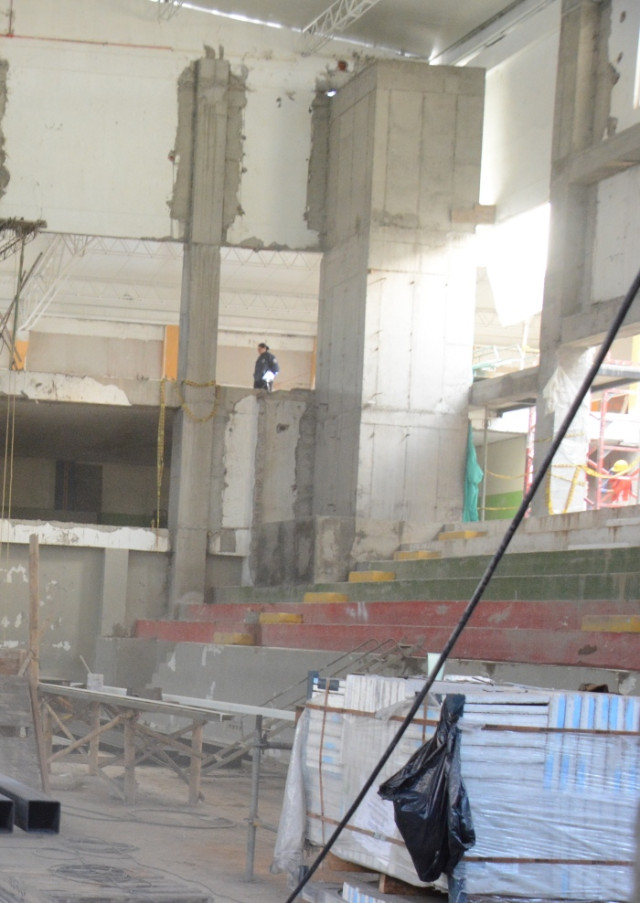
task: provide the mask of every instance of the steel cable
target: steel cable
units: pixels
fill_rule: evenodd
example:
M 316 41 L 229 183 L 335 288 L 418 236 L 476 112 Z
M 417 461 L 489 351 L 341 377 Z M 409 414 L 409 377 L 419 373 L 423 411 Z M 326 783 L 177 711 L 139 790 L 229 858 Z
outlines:
M 287 899 L 285 903 L 293 903 L 327 855 L 370 789 L 417 713 L 434 682 L 436 676 L 444 664 L 481 598 L 544 478 L 559 447 L 588 392 L 640 288 L 640 270 L 626 294 L 605 338 L 597 353 L 589 370 L 530 485 L 499 546 L 488 565 L 459 621 L 398 730 L 367 780 L 315 860 L 297 886 Z

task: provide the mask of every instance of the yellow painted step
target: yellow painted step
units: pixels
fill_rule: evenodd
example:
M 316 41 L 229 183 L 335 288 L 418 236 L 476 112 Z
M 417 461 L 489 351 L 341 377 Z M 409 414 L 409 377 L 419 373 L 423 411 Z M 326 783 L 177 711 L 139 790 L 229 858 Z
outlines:
M 334 603 L 348 602 L 349 598 L 346 594 L 334 592 L 305 592 L 303 599 L 304 603 Z
M 396 576 L 395 572 L 379 571 L 353 571 L 349 573 L 348 581 L 354 583 L 377 582 L 390 581 L 395 580 Z
M 267 612 L 259 614 L 259 623 L 262 624 L 298 623 L 303 623 L 303 618 L 302 614 L 295 613 L 275 612 Z
M 214 644 L 227 645 L 255 645 L 255 638 L 251 633 L 233 632 L 214 632 L 213 640 Z
M 415 560 L 422 560 L 437 559 L 441 557 L 441 553 L 436 551 L 426 550 L 417 550 L 415 551 L 398 551 L 394 552 L 393 557 L 394 560 L 402 561 Z
M 484 536 L 486 535 L 485 531 L 463 530 L 458 531 L 446 531 L 439 534 L 437 538 L 441 541 L 465 540 Z
M 629 632 L 640 632 L 640 616 L 626 615 L 584 615 L 580 624 L 583 631 L 600 632 L 618 632 L 622 633 Z

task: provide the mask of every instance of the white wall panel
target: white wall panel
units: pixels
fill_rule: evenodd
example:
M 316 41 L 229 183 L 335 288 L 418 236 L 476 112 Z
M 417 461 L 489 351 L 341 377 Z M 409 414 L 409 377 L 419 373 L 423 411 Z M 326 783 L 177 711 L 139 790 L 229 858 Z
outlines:
M 244 158 L 239 200 L 243 213 L 235 221 L 229 232 L 229 241 L 238 245 L 255 237 L 267 244 L 275 243 L 293 248 L 308 248 L 317 246 L 317 234 L 309 230 L 304 219 L 307 185 L 307 163 L 310 152 L 311 131 L 310 108 L 315 92 L 315 81 L 322 67 L 317 59 L 279 60 L 273 58 L 247 61 L 247 103 L 244 113 Z
M 552 32 L 487 72 L 480 203 L 498 205 L 498 220 L 503 220 L 547 202 L 549 198 L 549 177 L 555 89 L 556 64 L 558 51 L 558 32 Z
M 640 244 L 640 167 L 635 167 L 629 171 L 603 181 L 598 187 L 598 208 L 593 257 L 592 292 L 591 301 L 596 302 L 624 295 L 637 272 L 639 264 L 638 251 Z
M 52 231 L 127 237 L 164 237 L 178 233 L 168 214 L 175 170 L 169 156 L 175 144 L 177 120 L 177 80 L 186 67 L 203 54 L 205 44 L 224 54 L 235 73 L 247 76 L 247 100 L 243 125 L 244 173 L 239 199 L 242 210 L 229 235 L 231 241 L 302 248 L 316 245 L 317 237 L 305 224 L 307 169 L 311 134 L 309 110 L 317 77 L 326 69 L 322 58 L 300 58 L 293 50 L 293 34 L 184 10 L 167 20 L 159 20 L 156 6 L 144 0 L 116 4 L 102 0 L 14 0 L 15 39 L 0 40 L 0 56 L 9 63 L 7 108 L 2 122 L 10 181 L 2 203 L 2 216 L 45 220 Z
M 238 401 L 230 415 L 225 435 L 225 450 L 224 457 L 225 477 L 223 495 L 223 504 L 222 527 L 227 528 L 250 528 L 253 516 L 253 502 L 255 475 L 255 461 L 257 437 L 257 398 L 252 394 Z
M 609 42 L 609 60 L 618 78 L 613 87 L 611 99 L 611 116 L 615 118 L 616 131 L 620 131 L 640 122 L 640 82 L 639 49 L 640 27 L 640 4 L 626 0 L 612 0 L 611 32 Z
M 2 52 L 9 63 L 7 110 L 3 122 L 10 180 L 2 205 L 3 216 L 45 220 L 52 231 L 125 236 L 169 236 L 171 227 L 167 204 L 172 188 L 172 165 L 168 157 L 175 138 L 176 112 L 176 83 L 181 61 L 167 52 L 44 42 L 18 41 L 2 44 Z

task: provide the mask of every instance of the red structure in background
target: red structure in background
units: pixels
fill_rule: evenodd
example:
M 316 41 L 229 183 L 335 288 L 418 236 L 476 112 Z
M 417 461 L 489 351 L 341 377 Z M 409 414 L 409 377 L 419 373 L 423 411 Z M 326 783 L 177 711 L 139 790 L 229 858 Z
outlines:
M 592 498 L 588 499 L 591 507 L 596 509 L 636 504 L 638 500 L 638 491 L 640 450 L 637 446 L 607 443 L 606 438 L 607 417 L 612 414 L 629 414 L 629 400 L 631 393 L 628 386 L 617 390 L 604 390 L 596 408 L 592 407 L 593 413 L 599 414 L 599 435 L 588 464 L 590 469 L 591 483 L 595 490 Z

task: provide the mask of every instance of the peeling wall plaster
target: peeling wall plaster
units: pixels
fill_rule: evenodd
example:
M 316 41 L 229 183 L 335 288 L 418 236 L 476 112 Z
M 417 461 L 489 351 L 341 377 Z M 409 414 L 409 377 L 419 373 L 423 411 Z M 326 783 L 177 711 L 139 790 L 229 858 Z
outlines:
M 202 85 L 202 67 L 197 59 L 185 69 L 179 78 L 177 95 L 178 117 L 175 145 L 172 152 L 177 168 L 177 173 L 170 205 L 171 214 L 184 228 L 189 220 L 192 201 L 194 150 L 194 144 L 197 140 L 198 131 L 204 124 L 202 117 L 203 107 L 208 106 L 215 111 L 215 128 L 224 131 L 225 145 L 225 164 L 223 198 L 222 227 L 224 235 L 241 210 L 238 198 L 243 156 L 243 110 L 246 105 L 246 68 L 241 66 L 237 72 L 230 71 L 226 63 L 215 66 L 212 86 L 208 81 Z M 215 59 L 215 54 L 210 48 L 206 48 L 206 60 Z
M 5 60 L 0 60 L 0 124 L 5 116 L 7 93 L 7 86 L 8 64 Z M 9 182 L 9 172 L 5 165 L 6 155 L 4 148 L 5 142 L 4 133 L 0 125 L 0 197 L 5 194 L 6 188 Z

